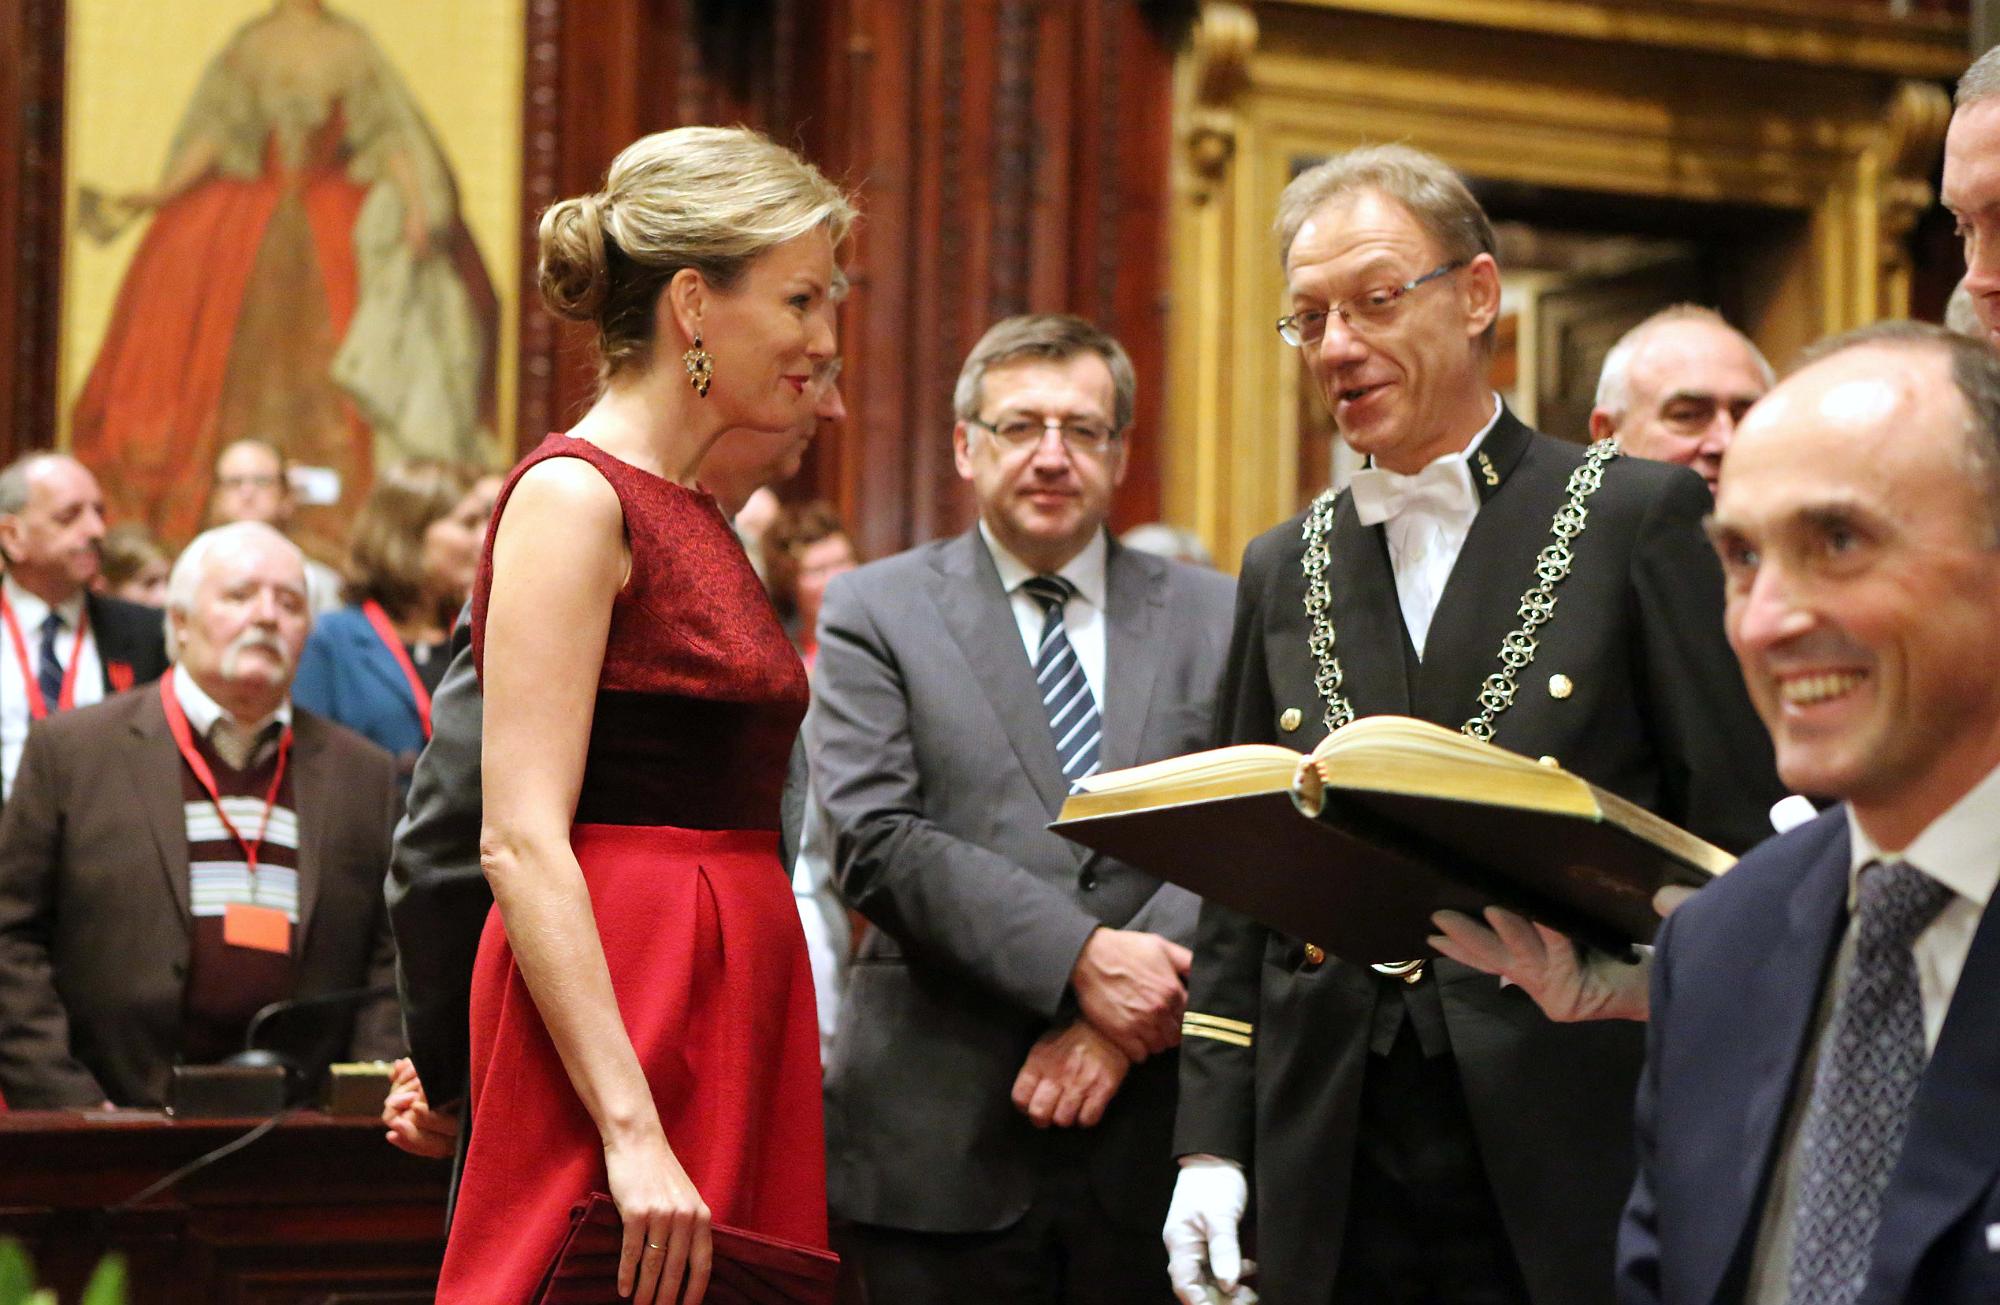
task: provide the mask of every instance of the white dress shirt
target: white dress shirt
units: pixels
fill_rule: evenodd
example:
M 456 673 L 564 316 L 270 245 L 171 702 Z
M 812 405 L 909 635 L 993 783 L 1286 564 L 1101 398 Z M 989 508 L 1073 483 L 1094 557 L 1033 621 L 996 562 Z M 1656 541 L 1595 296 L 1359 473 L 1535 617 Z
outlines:
M 1077 593 L 1064 605 L 1064 629 L 1085 675 L 1102 719 L 1105 711 L 1106 635 L 1105 608 L 1107 587 L 1106 568 L 1108 549 L 1104 530 L 1096 531 L 1082 551 L 1056 573 L 1073 584 Z M 996 564 L 1003 589 L 1007 592 L 1030 664 L 1034 662 L 1046 616 L 1040 603 L 1020 587 L 1037 573 L 999 544 L 982 519 L 977 527 Z
M 1462 450 L 1434 460 L 1429 466 L 1451 464 L 1473 492 L 1467 498 L 1470 507 L 1446 512 L 1423 502 L 1384 523 L 1404 623 L 1419 660 L 1425 653 L 1428 631 L 1440 598 L 1477 513 L 1480 500 L 1471 478 L 1469 461 L 1498 420 L 1503 408 L 1498 394 L 1493 395 L 1493 414 Z
M 802 803 L 798 850 L 792 870 L 793 894 L 805 936 L 815 990 L 822 1068 L 829 1062 L 850 963 L 853 939 L 851 918 L 832 875 L 831 862 L 833 840 L 830 824 L 809 783 Z
M 1749 1305 L 1785 1305 L 1788 1298 L 1793 1214 L 1798 1194 L 1798 1142 L 1826 1024 L 1851 971 L 1856 942 L 1853 916 L 1861 872 L 1870 865 L 1905 861 L 1955 894 L 1911 946 L 1919 978 L 1926 1051 L 1934 1051 L 1980 920 L 2000 880 L 2000 769 L 1994 770 L 1899 852 L 1878 847 L 1847 809 L 1850 844 L 1848 917 L 1829 985 L 1821 997 L 1809 1048 L 1793 1090 L 1780 1151 L 1763 1213 L 1755 1255 Z
M 173 690 L 195 738 L 206 739 L 217 721 L 227 714 L 224 708 L 202 689 L 192 676 L 177 668 L 172 677 Z M 232 716 L 231 720 L 242 733 L 254 736 L 275 720 L 289 727 L 293 720 L 291 704 L 286 696 L 274 712 L 255 722 L 243 722 Z
M 19 627 L 29 664 L 21 666 L 11 637 L 0 637 L 0 795 L 10 791 L 32 720 L 25 684 L 38 676 L 42 626 L 50 611 L 49 604 L 7 577 L 0 581 Z M 87 630 L 80 650 L 76 644 L 76 632 L 84 610 L 84 595 L 80 592 L 56 609 L 65 622 L 54 643 L 57 657 L 67 673 L 74 648 L 79 661 L 74 674 L 74 706 L 85 706 L 104 698 L 104 677 L 93 631 Z M 57 704 L 50 702 L 47 706 L 53 712 Z

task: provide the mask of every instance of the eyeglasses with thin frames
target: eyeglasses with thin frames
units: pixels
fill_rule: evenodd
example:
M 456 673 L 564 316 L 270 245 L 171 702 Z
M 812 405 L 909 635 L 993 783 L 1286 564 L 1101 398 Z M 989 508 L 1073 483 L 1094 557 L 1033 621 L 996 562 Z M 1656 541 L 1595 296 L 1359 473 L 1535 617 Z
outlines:
M 1276 327 L 1282 339 L 1288 344 L 1299 347 L 1317 343 L 1323 338 L 1327 319 L 1337 314 L 1351 331 L 1363 334 L 1390 326 L 1399 314 L 1405 297 L 1419 288 L 1463 268 L 1469 260 L 1460 259 L 1445 263 L 1405 283 L 1374 288 L 1322 309 L 1303 310 L 1278 319 Z
M 1091 422 L 1050 417 L 1015 416 L 994 424 L 975 417 L 965 419 L 967 424 L 987 431 L 1003 445 L 1012 449 L 1026 449 L 1038 445 L 1049 430 L 1057 431 L 1065 446 L 1073 453 L 1101 456 L 1121 437 L 1120 432 Z
M 843 359 L 839 356 L 832 356 L 821 360 L 814 364 L 808 384 L 811 395 L 816 399 L 823 397 L 837 381 L 842 371 Z

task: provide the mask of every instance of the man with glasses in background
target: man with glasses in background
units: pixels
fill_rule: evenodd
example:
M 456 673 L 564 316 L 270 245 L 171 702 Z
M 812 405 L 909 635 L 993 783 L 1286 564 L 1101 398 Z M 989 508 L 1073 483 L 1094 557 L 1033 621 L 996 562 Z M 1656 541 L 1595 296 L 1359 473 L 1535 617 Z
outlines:
M 253 520 L 267 524 L 289 536 L 298 504 L 286 456 L 273 444 L 257 437 L 243 437 L 230 442 L 217 456 L 208 510 L 208 525 L 213 526 Z M 304 558 L 311 611 L 318 617 L 342 606 L 342 578 L 334 568 L 308 555 Z
M 1605 356 L 1589 426 L 1592 441 L 1612 439 L 1625 454 L 1691 467 L 1715 490 L 1723 456 L 1744 413 L 1775 383 L 1771 367 L 1753 343 L 1712 309 L 1681 303 L 1659 311 L 1626 332 Z
M 1248 547 L 1216 743 L 1280 743 L 1304 752 L 1353 717 L 1384 713 L 1420 717 L 1568 769 L 1734 851 L 1761 839 L 1778 786 L 1768 746 L 1723 636 L 1721 574 L 1700 528 L 1712 497 L 1689 470 L 1545 437 L 1513 418 L 1486 379 L 1501 296 L 1491 225 L 1460 178 L 1437 159 L 1393 145 L 1356 150 L 1305 171 L 1283 192 L 1277 225 L 1290 305 L 1279 325 L 1350 447 L 1373 464 Z M 1190 982 L 1175 1149 L 1183 1164 L 1165 1231 L 1175 1289 L 1189 1305 L 1244 1298 L 1238 1224 L 1254 1222 L 1260 1291 L 1271 1301 L 1356 1305 L 1601 1305 L 1611 1299 L 1614 1230 L 1633 1171 L 1631 1104 L 1642 1053 L 1641 1027 L 1621 1020 L 1560 1024 L 1495 979 L 1431 955 L 1370 968 L 1205 904 Z
M 1152 1305 L 1168 1288 L 1157 1233 L 1175 1173 L 1168 1147 L 1194 898 L 1129 866 L 1089 854 L 1047 830 L 1075 779 L 1204 747 L 1227 636 L 1232 588 L 1228 578 L 1120 547 L 1104 529 L 1113 492 L 1125 473 L 1136 382 L 1123 347 L 1077 317 L 1042 315 L 1003 320 L 976 344 L 956 383 L 953 457 L 979 509 L 973 529 L 837 576 L 823 598 L 812 708 L 804 725 L 814 788 L 833 830 L 835 872 L 846 899 L 870 921 L 841 1010 L 826 1081 L 829 1201 L 847 1271 L 876 1303 Z

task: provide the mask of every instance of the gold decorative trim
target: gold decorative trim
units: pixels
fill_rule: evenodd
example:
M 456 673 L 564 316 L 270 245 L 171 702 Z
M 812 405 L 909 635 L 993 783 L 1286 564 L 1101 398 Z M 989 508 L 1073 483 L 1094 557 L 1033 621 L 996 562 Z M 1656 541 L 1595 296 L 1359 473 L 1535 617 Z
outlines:
M 1254 1046 L 1252 1037 L 1184 1022 L 1182 1028 L 1183 1038 L 1202 1038 L 1212 1040 L 1239 1047 L 1248 1048 Z
M 1884 164 L 1878 201 L 1881 231 L 1881 275 L 1896 297 L 1906 298 L 1913 269 L 1907 239 L 1922 215 L 1936 198 L 1929 180 L 1942 148 L 1951 112 L 1951 100 L 1939 84 L 1906 80 L 1898 85 L 1885 116 Z
M 1231 1032 L 1247 1037 L 1253 1035 L 1254 1027 L 1251 1023 L 1226 1017 L 1210 1015 L 1199 1012 L 1189 1011 L 1184 1013 L 1184 1024 L 1194 1024 L 1225 1032 Z
M 1936 14 L 1892 14 L 1886 5 L 1873 15 L 1854 5 L 1835 11 L 1821 0 L 1282 0 L 1289 6 L 1499 28 L 1544 35 L 1678 49 L 1765 61 L 1837 67 L 1903 76 L 1955 79 L 1966 67 L 1968 34 L 1965 18 Z
M 1411 986 L 1420 982 L 1426 973 L 1427 959 L 1422 958 L 1413 960 L 1373 964 L 1370 968 L 1378 974 L 1400 979 Z
M 1236 121 L 1231 106 L 1249 82 L 1249 60 L 1258 40 L 1258 24 L 1252 11 L 1242 4 L 1219 1 L 1204 4 L 1191 36 L 1189 57 L 1194 84 L 1193 105 L 1182 145 L 1192 177 L 1190 192 L 1195 205 L 1205 204 L 1225 179 L 1236 152 Z

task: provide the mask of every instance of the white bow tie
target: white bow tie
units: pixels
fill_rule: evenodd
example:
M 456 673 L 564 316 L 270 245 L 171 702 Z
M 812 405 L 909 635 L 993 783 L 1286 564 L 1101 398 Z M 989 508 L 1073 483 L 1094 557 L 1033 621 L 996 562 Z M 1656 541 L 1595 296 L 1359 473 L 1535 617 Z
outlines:
M 1416 510 L 1437 518 L 1476 512 L 1479 500 L 1464 458 L 1444 457 L 1430 463 L 1416 474 L 1406 475 L 1377 468 L 1363 468 L 1352 474 L 1351 487 L 1359 520 L 1364 526 L 1373 526 Z

